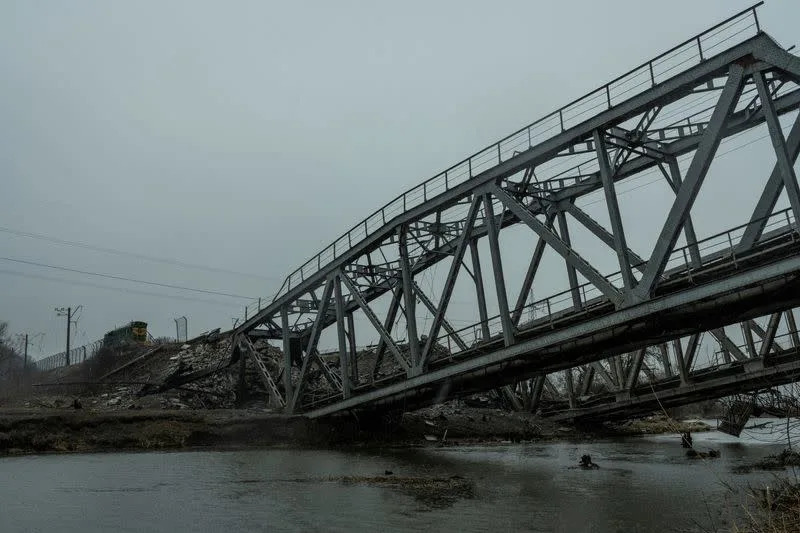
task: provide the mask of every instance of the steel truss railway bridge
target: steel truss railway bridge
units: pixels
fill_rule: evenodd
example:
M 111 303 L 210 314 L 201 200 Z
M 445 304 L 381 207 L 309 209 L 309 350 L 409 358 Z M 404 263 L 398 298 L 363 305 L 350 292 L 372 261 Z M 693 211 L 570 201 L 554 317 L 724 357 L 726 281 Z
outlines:
M 372 214 L 288 276 L 275 297 L 252 308 L 234 331 L 234 350 L 259 362 L 251 341 L 263 337 L 283 346 L 283 368 L 275 376 L 258 364 L 275 405 L 310 417 L 413 408 L 454 396 L 497 389 L 518 406 L 560 416 L 623 416 L 663 405 L 675 405 L 800 379 L 800 344 L 792 311 L 800 302 L 800 196 L 795 165 L 800 147 L 800 59 L 782 47 L 759 27 L 758 5 L 743 11 L 482 150 L 402 194 Z M 737 220 L 721 232 L 692 209 L 724 141 L 761 128 L 772 143 L 760 171 L 724 176 L 729 191 L 756 182 L 759 191 L 747 211 L 730 207 L 725 193 L 713 197 L 719 212 Z M 650 255 L 639 255 L 628 245 L 639 222 L 622 216 L 618 189 L 646 174 L 656 175 L 667 188 L 655 201 L 664 208 L 649 243 Z M 615 266 L 611 269 L 578 250 L 569 232 L 577 228 L 591 236 Z M 565 285 L 554 290 L 541 265 L 548 254 L 555 258 Z M 510 256 L 529 258 L 521 282 L 513 282 L 505 267 Z M 477 317 L 468 327 L 455 326 L 453 294 L 458 294 L 458 308 L 474 310 Z M 310 392 L 312 375 L 325 383 L 327 393 Z M 602 217 L 589 214 L 587 198 L 600 202 Z M 532 241 L 513 239 L 522 229 Z M 530 298 L 535 287 L 537 295 L 552 291 L 548 298 Z M 335 350 L 323 350 L 324 338 Z M 357 348 L 371 341 L 369 351 Z

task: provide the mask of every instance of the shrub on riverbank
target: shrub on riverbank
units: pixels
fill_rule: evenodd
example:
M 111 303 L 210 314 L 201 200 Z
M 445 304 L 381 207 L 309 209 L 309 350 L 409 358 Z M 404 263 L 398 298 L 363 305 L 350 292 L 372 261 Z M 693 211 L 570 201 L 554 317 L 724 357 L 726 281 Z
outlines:
M 800 483 L 783 479 L 778 479 L 775 485 L 766 487 L 753 492 L 754 505 L 747 513 L 747 521 L 742 527 L 734 526 L 733 531 L 752 533 L 795 533 L 800 531 Z

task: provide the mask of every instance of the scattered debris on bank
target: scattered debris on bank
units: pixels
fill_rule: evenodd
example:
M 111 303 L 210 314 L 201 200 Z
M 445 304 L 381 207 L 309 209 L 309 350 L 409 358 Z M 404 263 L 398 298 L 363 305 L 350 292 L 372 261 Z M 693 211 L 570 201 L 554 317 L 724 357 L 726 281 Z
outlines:
M 621 423 L 609 424 L 609 428 L 614 432 L 621 435 L 633 435 L 652 434 L 675 433 L 683 434 L 710 431 L 712 427 L 700 420 L 676 420 L 660 414 L 643 418 L 625 421 Z
M 13 435 L 0 427 L 0 451 L 17 446 L 25 450 L 57 451 L 132 448 L 169 448 L 190 446 L 199 441 L 203 424 L 217 425 L 219 416 L 206 413 L 227 411 L 253 417 L 269 415 L 284 419 L 282 409 L 271 401 L 264 378 L 251 357 L 232 349 L 230 336 L 216 332 L 184 343 L 133 344 L 104 349 L 87 362 L 35 374 L 29 393 L 0 399 L 0 409 L 19 409 L 31 417 L 25 424 L 16 419 Z M 707 431 L 711 428 L 699 421 L 679 422 L 660 415 L 633 421 L 580 426 L 539 417 L 529 412 L 511 410 L 503 395 L 492 391 L 449 401 L 408 413 L 392 412 L 376 416 L 344 416 L 320 430 L 318 442 L 328 445 L 340 444 L 422 446 L 526 442 L 537 440 L 582 440 L 613 436 Z M 261 338 L 251 343 L 253 350 L 270 375 L 275 387 L 282 393 L 285 360 L 282 351 Z M 338 358 L 323 356 L 324 364 L 309 367 L 305 401 L 334 393 L 331 377 L 324 372 L 338 367 Z M 359 353 L 359 372 L 366 376 L 376 368 L 377 379 L 394 371 L 388 357 L 376 364 L 377 355 L 373 348 Z M 102 429 L 89 430 L 91 417 L 100 417 Z M 299 372 L 296 364 L 291 369 L 295 383 Z M 48 423 L 35 415 L 48 412 Z M 185 418 L 169 415 L 184 411 Z M 67 412 L 75 414 L 71 419 L 61 416 Z

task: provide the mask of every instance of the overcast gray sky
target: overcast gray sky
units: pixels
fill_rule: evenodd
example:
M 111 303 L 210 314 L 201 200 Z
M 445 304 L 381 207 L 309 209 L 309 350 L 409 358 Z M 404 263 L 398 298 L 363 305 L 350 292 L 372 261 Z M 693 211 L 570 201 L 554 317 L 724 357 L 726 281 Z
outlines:
M 0 253 L 2 257 L 253 297 L 273 293 L 287 273 L 390 198 L 492 142 L 752 3 L 743 0 L 650 2 L 634 1 L 381 2 L 27 1 L 0 1 L 0 173 Z M 13 332 L 45 333 L 42 356 L 62 349 L 65 325 L 52 309 L 83 304 L 76 344 L 100 338 L 105 331 L 136 318 L 147 321 L 154 336 L 174 334 L 173 316 L 189 316 L 190 334 L 230 324 L 246 300 L 128 283 L 0 260 L 0 320 L 9 320 Z M 763 26 L 784 46 L 799 42 L 800 3 L 773 0 L 759 10 Z M 214 272 L 112 254 L 21 236 L 8 229 L 242 273 Z

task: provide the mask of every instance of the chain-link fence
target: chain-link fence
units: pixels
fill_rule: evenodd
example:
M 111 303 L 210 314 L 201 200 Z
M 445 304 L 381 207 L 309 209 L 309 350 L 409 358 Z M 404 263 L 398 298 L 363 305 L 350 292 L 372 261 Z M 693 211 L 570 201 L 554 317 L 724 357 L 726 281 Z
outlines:
M 67 357 L 67 352 L 62 352 L 34 362 L 33 363 L 34 368 L 40 371 L 45 371 L 67 366 L 81 363 L 94 357 L 102 346 L 104 341 L 98 340 L 91 343 L 81 346 L 73 348 L 69 351 L 69 357 Z

